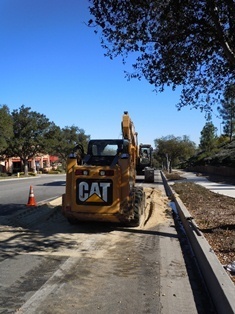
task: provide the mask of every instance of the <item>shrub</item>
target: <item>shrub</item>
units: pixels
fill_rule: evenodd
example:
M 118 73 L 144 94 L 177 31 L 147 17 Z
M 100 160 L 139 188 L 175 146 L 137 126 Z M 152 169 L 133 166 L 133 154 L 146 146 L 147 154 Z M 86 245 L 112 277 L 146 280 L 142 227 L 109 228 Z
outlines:
M 48 171 L 48 174 L 60 174 L 60 171 L 56 170 L 52 170 Z
M 32 176 L 36 176 L 38 174 L 34 172 L 29 172 L 28 175 Z
M 6 173 L 0 173 L 0 176 L 3 177 L 8 177 L 8 174 Z

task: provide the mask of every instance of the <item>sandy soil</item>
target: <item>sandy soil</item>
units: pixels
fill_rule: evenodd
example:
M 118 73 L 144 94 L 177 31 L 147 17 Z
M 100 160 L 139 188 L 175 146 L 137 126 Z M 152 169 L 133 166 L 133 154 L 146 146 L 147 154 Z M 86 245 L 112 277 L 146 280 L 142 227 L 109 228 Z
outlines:
M 140 226 L 141 228 L 150 229 L 158 224 L 164 223 L 165 222 L 171 218 L 171 209 L 169 205 L 169 201 L 168 197 L 164 196 L 161 191 L 153 188 L 144 188 L 144 189 L 146 196 L 146 201 L 145 216 L 143 221 Z

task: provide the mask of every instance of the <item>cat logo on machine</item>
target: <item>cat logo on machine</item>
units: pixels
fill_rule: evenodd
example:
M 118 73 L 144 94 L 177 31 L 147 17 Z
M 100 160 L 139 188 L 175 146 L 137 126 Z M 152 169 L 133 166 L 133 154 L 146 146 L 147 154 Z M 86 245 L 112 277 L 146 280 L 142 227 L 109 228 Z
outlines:
M 111 205 L 113 196 L 112 193 L 112 180 L 97 180 L 95 181 L 91 179 L 84 180 L 78 179 L 77 182 L 77 194 L 76 201 L 77 199 L 77 204 L 90 205 Z

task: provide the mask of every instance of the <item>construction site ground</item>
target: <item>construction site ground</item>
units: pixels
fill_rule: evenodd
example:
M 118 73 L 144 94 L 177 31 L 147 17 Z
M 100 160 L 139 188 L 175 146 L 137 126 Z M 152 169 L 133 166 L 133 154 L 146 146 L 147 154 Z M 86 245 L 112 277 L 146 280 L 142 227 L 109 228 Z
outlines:
M 169 183 L 173 180 L 171 186 L 178 195 L 196 222 L 199 228 L 216 254 L 221 264 L 225 266 L 235 262 L 235 198 L 212 192 L 208 189 L 194 182 L 188 181 L 184 176 L 184 172 L 178 171 L 174 171 L 171 173 L 164 173 Z M 210 181 L 225 184 L 235 185 L 235 179 L 231 177 L 225 177 L 202 174 L 198 173 L 197 176 L 204 176 Z M 235 284 L 235 273 L 229 272 L 231 279 Z
M 214 313 L 212 307 L 208 301 L 208 295 L 200 279 L 194 258 L 188 245 L 184 243 L 184 255 L 182 251 L 182 242 L 186 239 L 178 234 L 176 225 L 172 217 L 172 211 L 162 185 L 160 174 L 156 173 L 155 177 L 156 182 L 150 184 L 138 182 L 145 187 L 146 199 L 145 214 L 139 227 L 131 228 L 116 225 L 91 223 L 74 225 L 70 225 L 61 213 L 61 197 L 49 204 L 18 211 L 15 215 L 6 215 L 0 216 L 1 237 L 0 272 L 0 313 L 46 313 L 50 314 L 79 313 L 160 313 L 164 314 L 173 313 L 207 313 Z

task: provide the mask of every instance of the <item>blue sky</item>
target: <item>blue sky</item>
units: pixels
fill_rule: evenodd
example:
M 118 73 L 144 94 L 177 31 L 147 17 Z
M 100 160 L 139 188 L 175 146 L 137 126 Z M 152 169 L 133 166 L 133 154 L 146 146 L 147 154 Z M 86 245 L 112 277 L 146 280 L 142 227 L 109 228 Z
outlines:
M 119 58 L 112 60 L 104 56 L 105 51 L 101 48 L 99 35 L 95 35 L 93 30 L 84 24 L 90 19 L 87 0 L 0 0 L 0 40 L 1 44 L 0 53 L 0 105 L 6 104 L 12 110 L 17 109 L 23 104 L 33 110 L 46 115 L 51 120 L 61 127 L 74 125 L 85 130 L 85 133 L 93 138 L 121 138 L 121 123 L 123 111 L 128 111 L 138 133 L 139 143 L 147 143 L 154 144 L 154 139 L 169 135 L 180 136 L 186 135 L 197 144 L 199 145 L 200 133 L 206 122 L 203 114 L 198 110 L 187 108 L 177 111 L 175 106 L 179 100 L 179 91 L 173 92 L 169 89 L 157 95 L 153 92 L 153 87 L 144 79 L 140 81 L 136 80 L 127 81 L 124 76 L 124 70 L 130 70 L 129 62 L 125 67 Z M 218 136 L 220 133 L 220 120 L 213 115 L 213 123 L 218 129 Z

